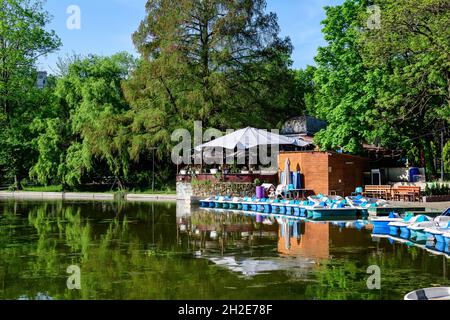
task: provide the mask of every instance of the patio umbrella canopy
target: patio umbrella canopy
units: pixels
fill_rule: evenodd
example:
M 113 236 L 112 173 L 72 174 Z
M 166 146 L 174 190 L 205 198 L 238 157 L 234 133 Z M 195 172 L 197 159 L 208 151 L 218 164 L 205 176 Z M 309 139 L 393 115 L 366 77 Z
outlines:
M 290 170 L 290 162 L 289 158 L 287 158 L 285 163 L 284 176 L 283 178 L 282 185 L 287 188 L 291 183 L 292 185 Z
M 245 150 L 262 145 L 295 145 L 303 147 L 309 145 L 308 143 L 302 140 L 290 138 L 272 133 L 264 130 L 248 127 L 249 128 L 242 129 L 199 146 L 195 148 L 196 151 L 200 151 L 205 148 L 219 148 Z

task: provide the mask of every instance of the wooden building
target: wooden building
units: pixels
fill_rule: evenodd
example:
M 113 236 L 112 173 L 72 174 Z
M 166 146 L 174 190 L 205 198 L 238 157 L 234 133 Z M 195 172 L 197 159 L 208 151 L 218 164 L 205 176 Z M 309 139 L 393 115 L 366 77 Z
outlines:
M 278 157 L 279 171 L 283 173 L 287 157 L 290 161 L 290 169 L 295 172 L 300 171 L 302 178 L 302 185 L 304 189 L 311 190 L 314 194 L 335 195 L 351 195 L 357 187 L 362 187 L 364 184 L 364 172 L 368 170 L 369 164 L 368 159 L 356 156 L 349 155 L 330 152 L 326 152 L 305 151 L 303 152 L 281 152 Z

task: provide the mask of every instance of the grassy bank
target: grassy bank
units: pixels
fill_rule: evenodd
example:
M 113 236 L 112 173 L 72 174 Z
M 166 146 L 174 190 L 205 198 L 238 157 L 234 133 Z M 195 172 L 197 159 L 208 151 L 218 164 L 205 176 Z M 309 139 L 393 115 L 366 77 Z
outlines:
M 24 186 L 22 191 L 31 192 L 62 192 L 63 190 L 62 185 L 58 185 L 60 186 Z

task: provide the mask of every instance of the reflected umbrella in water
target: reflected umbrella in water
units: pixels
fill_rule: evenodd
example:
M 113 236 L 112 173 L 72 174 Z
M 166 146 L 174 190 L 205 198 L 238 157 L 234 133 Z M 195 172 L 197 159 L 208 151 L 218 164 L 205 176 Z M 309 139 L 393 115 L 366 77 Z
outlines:
M 285 220 L 284 219 L 284 224 L 285 232 L 284 236 L 285 240 L 285 246 L 286 250 L 289 250 L 290 248 L 290 229 L 289 222 Z
M 269 259 L 244 259 L 240 261 L 232 256 L 228 256 L 224 257 L 211 257 L 208 259 L 217 265 L 226 268 L 233 272 L 241 273 L 246 276 L 254 276 L 260 274 L 281 270 L 294 269 L 300 268 L 309 269 L 315 266 L 315 262 L 310 259 L 299 259 L 291 260 L 281 259 L 277 258 L 268 260 Z
M 300 237 L 298 230 L 298 222 L 295 222 L 293 226 L 293 236 L 297 239 L 301 238 Z

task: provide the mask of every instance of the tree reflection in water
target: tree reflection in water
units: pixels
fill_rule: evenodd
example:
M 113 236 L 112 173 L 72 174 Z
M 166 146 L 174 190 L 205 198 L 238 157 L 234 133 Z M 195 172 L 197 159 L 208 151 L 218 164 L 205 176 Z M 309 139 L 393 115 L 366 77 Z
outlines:
M 188 216 L 177 216 L 175 204 L 120 203 L 106 202 L 87 203 L 75 202 L 0 202 L 0 299 L 46 296 L 56 299 L 354 299 L 401 298 L 408 290 L 435 284 L 447 284 L 448 265 L 442 262 L 441 257 L 433 257 L 419 250 L 385 242 L 374 243 L 367 232 L 354 229 L 340 229 L 328 223 L 303 222 L 272 217 L 259 217 L 199 210 Z M 373 263 L 379 265 L 383 271 L 383 290 L 374 292 L 366 289 L 366 268 Z M 81 291 L 67 290 L 66 282 L 68 275 L 65 270 L 72 264 L 81 267 Z

